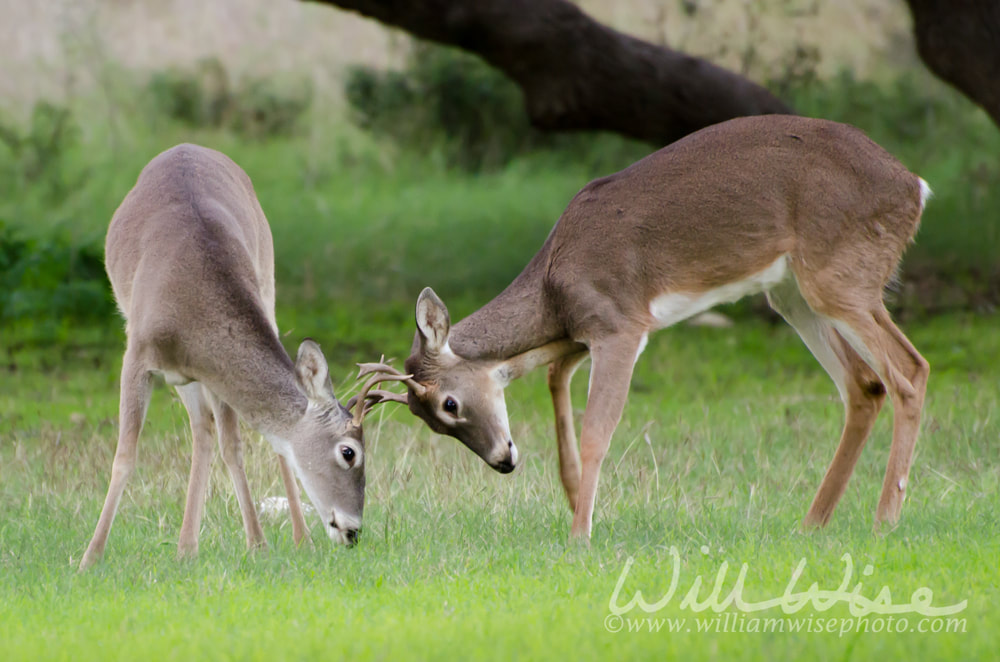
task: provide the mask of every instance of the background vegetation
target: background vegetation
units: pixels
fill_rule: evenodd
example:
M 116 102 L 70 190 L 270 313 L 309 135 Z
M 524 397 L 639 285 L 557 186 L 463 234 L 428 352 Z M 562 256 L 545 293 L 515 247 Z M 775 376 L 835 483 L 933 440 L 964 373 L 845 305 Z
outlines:
M 525 124 L 517 90 L 477 60 L 438 48 L 400 49 L 399 67 L 359 66 L 344 73 L 341 106 L 308 75 L 234 71 L 218 58 L 137 71 L 110 57 L 95 60 L 92 86 L 3 110 L 0 133 L 0 659 L 294 659 L 325 655 L 406 658 L 461 653 L 473 658 L 624 657 L 837 658 L 901 657 L 987 659 L 995 652 L 1000 465 L 997 455 L 1000 360 L 995 307 L 1000 296 L 1000 134 L 978 109 L 920 72 L 907 69 L 872 79 L 853 67 L 835 75 L 796 33 L 779 58 L 764 58 L 765 27 L 751 21 L 732 52 L 719 52 L 780 90 L 801 113 L 855 123 L 933 185 L 935 192 L 892 298 L 897 317 L 933 366 L 928 406 L 902 524 L 884 538 L 871 536 L 870 526 L 891 436 L 887 406 L 830 529 L 807 537 L 796 528 L 832 455 L 841 420 L 834 389 L 791 330 L 757 314 L 761 302 L 728 308 L 739 324 L 727 330 L 682 327 L 654 336 L 637 369 L 626 414 L 603 472 L 592 549 L 567 548 L 569 517 L 559 486 L 544 376 L 535 373 L 509 388 L 511 424 L 526 461 L 514 476 L 497 476 L 453 440 L 433 435 L 397 406 L 386 406 L 367 427 L 370 461 L 364 542 L 354 550 L 331 550 L 317 528 L 315 548 L 295 551 L 284 518 L 267 521 L 270 554 L 245 555 L 233 493 L 220 466 L 213 477 L 198 561 L 174 561 L 188 463 L 187 419 L 169 389 L 157 388 L 141 441 L 139 466 L 110 539 L 107 562 L 83 577 L 74 573 L 103 501 L 116 435 L 117 382 L 123 336 L 103 272 L 103 239 L 108 220 L 146 161 L 182 140 L 227 152 L 251 175 L 275 237 L 279 324 L 290 349 L 306 334 L 319 340 L 331 361 L 340 396 L 352 392 L 352 362 L 406 354 L 412 335 L 412 303 L 422 286 L 433 285 L 459 320 L 502 289 L 536 251 L 571 196 L 590 179 L 620 169 L 652 149 L 608 135 L 542 135 Z M 722 562 L 749 564 L 748 598 L 779 596 L 800 557 L 810 564 L 799 586 L 840 584 L 845 551 L 876 568 L 863 593 L 890 585 L 896 603 L 926 585 L 941 605 L 969 599 L 965 633 L 948 635 L 613 635 L 604 629 L 608 598 L 628 555 L 638 559 L 630 584 L 655 597 L 667 586 L 670 545 L 682 552 L 684 582 L 715 575 Z M 250 479 L 257 497 L 281 494 L 270 450 L 248 432 Z M 585 402 L 586 376 L 574 384 L 576 404 Z M 674 603 L 662 616 L 687 616 Z
M 441 47 L 419 46 L 402 71 L 352 68 L 345 79 L 346 118 L 324 123 L 321 109 L 310 106 L 311 90 L 306 80 L 248 79 L 234 87 L 218 59 L 153 74 L 147 81 L 119 82 L 114 123 L 86 112 L 87 105 L 39 101 L 26 119 L 1 118 L 0 245 L 5 266 L 1 319 L 21 323 L 28 318 L 48 333 L 67 318 L 101 318 L 109 312 L 99 262 L 106 221 L 150 155 L 180 141 L 197 141 L 224 149 L 251 174 L 275 231 L 280 301 L 295 309 L 362 305 L 375 311 L 408 301 L 424 282 L 433 284 L 447 297 L 482 302 L 504 287 L 538 247 L 570 196 L 589 179 L 620 169 L 650 151 L 650 147 L 611 135 L 543 134 L 526 124 L 517 88 L 477 59 Z M 808 60 L 787 65 L 783 78 L 774 81 L 802 114 L 832 118 L 859 126 L 932 184 L 935 193 L 916 243 L 907 256 L 895 305 L 903 316 L 955 310 L 991 310 L 1000 299 L 1000 167 L 996 159 L 1000 136 L 984 114 L 958 95 L 928 84 L 928 79 L 911 71 L 883 84 L 856 79 L 848 70 L 829 80 L 809 75 Z M 482 251 L 475 262 L 453 259 L 466 246 Z

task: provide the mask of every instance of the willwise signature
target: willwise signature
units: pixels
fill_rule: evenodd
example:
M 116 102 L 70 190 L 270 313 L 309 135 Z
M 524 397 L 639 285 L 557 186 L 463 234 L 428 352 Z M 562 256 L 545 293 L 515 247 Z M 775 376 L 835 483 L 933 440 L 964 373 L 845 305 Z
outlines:
M 806 567 L 806 558 L 802 558 L 795 567 L 781 596 L 755 602 L 744 600 L 743 593 L 749 565 L 744 562 L 731 589 L 723 595 L 730 566 L 726 560 L 721 563 L 710 591 L 705 597 L 701 597 L 705 583 L 701 574 L 695 577 L 681 600 L 679 607 L 697 613 L 711 610 L 717 613 L 733 608 L 743 612 L 754 612 L 777 608 L 786 614 L 797 613 L 808 605 L 818 612 L 826 611 L 838 604 L 846 604 L 852 616 L 916 613 L 926 616 L 942 616 L 962 612 L 967 606 L 967 600 L 944 606 L 933 606 L 933 590 L 924 586 L 913 591 L 907 603 L 894 603 L 890 588 L 884 584 L 873 599 L 862 594 L 863 582 L 858 582 L 851 588 L 854 572 L 854 563 L 850 554 L 846 553 L 840 558 L 845 564 L 844 577 L 836 589 L 822 589 L 816 581 L 805 591 L 797 591 L 797 584 Z M 627 559 L 609 601 L 609 609 L 612 614 L 620 616 L 638 608 L 647 613 L 654 613 L 664 608 L 675 596 L 681 579 L 680 556 L 676 547 L 672 546 L 669 551 L 672 561 L 672 573 L 669 587 L 663 596 L 654 603 L 647 602 L 641 591 L 637 589 L 625 605 L 620 604 L 621 593 L 634 563 L 633 556 Z M 861 575 L 870 576 L 873 572 L 873 567 L 866 564 Z

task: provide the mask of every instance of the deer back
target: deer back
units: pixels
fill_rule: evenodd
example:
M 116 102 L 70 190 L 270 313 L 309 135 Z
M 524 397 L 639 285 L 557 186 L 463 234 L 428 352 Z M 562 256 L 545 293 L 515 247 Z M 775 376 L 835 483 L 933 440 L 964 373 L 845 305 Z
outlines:
M 158 155 L 142 171 L 137 182 L 114 215 L 106 238 L 106 264 L 117 302 L 126 319 L 130 340 L 156 349 L 161 368 L 204 372 L 197 367 L 225 362 L 234 357 L 220 356 L 217 349 L 232 343 L 218 341 L 220 336 L 267 344 L 271 354 L 282 356 L 291 364 L 277 340 L 274 306 L 273 246 L 269 227 L 245 172 L 228 157 L 214 150 L 183 143 Z M 196 380 L 205 375 L 185 374 L 187 378 Z
M 842 254 L 867 254 L 880 269 L 873 279 L 887 279 L 915 230 L 921 202 L 920 179 L 857 129 L 838 123 L 793 116 L 763 116 L 731 120 L 702 130 L 656 152 L 617 173 L 588 183 L 572 200 L 548 239 L 547 285 L 560 296 L 591 297 L 595 294 L 632 295 L 635 299 L 625 312 L 642 315 L 653 298 L 665 292 L 704 292 L 761 272 L 783 255 L 806 268 L 821 269 Z

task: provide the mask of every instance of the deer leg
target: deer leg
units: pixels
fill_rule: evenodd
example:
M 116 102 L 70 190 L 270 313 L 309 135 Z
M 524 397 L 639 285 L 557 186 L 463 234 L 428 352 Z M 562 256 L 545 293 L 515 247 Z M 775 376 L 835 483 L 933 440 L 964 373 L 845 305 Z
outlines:
M 561 480 L 571 511 L 575 511 L 581 474 L 580 458 L 574 424 L 570 388 L 570 384 L 573 374 L 587 355 L 586 351 L 558 358 L 550 364 L 548 372 L 548 386 L 552 398 L 555 416 L 555 424 Z
M 266 548 L 267 544 L 263 533 L 252 497 L 245 471 L 241 437 L 240 439 L 238 416 L 232 407 L 214 397 L 212 401 L 223 459 L 230 473 L 242 516 L 248 549 Z
M 213 460 L 215 424 L 212 409 L 204 395 L 202 385 L 196 381 L 175 388 L 189 415 L 193 445 L 192 460 L 184 514 L 179 538 L 178 553 L 179 557 L 192 557 L 197 555 L 201 521 L 205 502 L 205 498 Z
M 308 529 L 304 519 L 300 493 L 295 476 L 284 457 L 278 456 L 279 465 L 288 500 L 289 514 L 292 522 L 293 534 L 293 539 L 296 545 L 300 546 L 303 542 L 307 543 L 311 542 Z
M 831 331 L 837 351 L 847 371 L 845 410 L 845 421 L 840 443 L 803 522 L 804 527 L 822 527 L 828 523 L 834 509 L 845 491 L 847 484 L 885 400 L 886 390 L 879 378 L 852 348 L 836 332 Z
M 918 433 L 929 370 L 929 365 L 891 320 L 888 313 L 882 305 L 867 315 L 857 315 L 834 322 L 840 334 L 877 374 L 887 389 L 894 408 L 893 438 L 881 495 L 876 512 L 875 527 L 898 522 Z
M 836 385 L 845 407 L 845 422 L 838 447 L 803 523 L 804 527 L 821 527 L 827 524 L 845 489 L 885 398 L 885 390 L 877 376 L 848 344 L 834 330 L 831 321 L 815 313 L 804 299 L 793 279 L 781 284 L 768 293 L 768 301 L 797 332 L 811 352 L 824 368 Z
M 590 348 L 592 362 L 590 388 L 582 425 L 580 452 L 582 468 L 570 538 L 589 542 L 600 469 L 607 452 L 612 435 L 620 420 L 627 397 L 635 361 L 644 333 L 622 333 L 593 343 Z
M 93 536 L 81 560 L 80 571 L 89 567 L 102 558 L 111 527 L 127 482 L 135 467 L 137 442 L 144 420 L 151 393 L 150 375 L 129 347 L 125 353 L 121 375 L 118 441 L 107 495 Z

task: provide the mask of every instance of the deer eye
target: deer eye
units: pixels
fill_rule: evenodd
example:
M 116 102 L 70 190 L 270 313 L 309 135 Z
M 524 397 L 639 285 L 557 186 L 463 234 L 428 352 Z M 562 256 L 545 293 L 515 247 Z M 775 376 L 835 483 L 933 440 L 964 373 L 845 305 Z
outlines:
M 457 415 L 458 411 L 458 404 L 452 397 L 448 396 L 443 403 L 443 407 L 444 411 L 452 415 Z
M 340 450 L 342 456 L 345 462 L 349 465 L 353 462 L 356 456 L 356 452 L 349 446 L 343 445 Z

